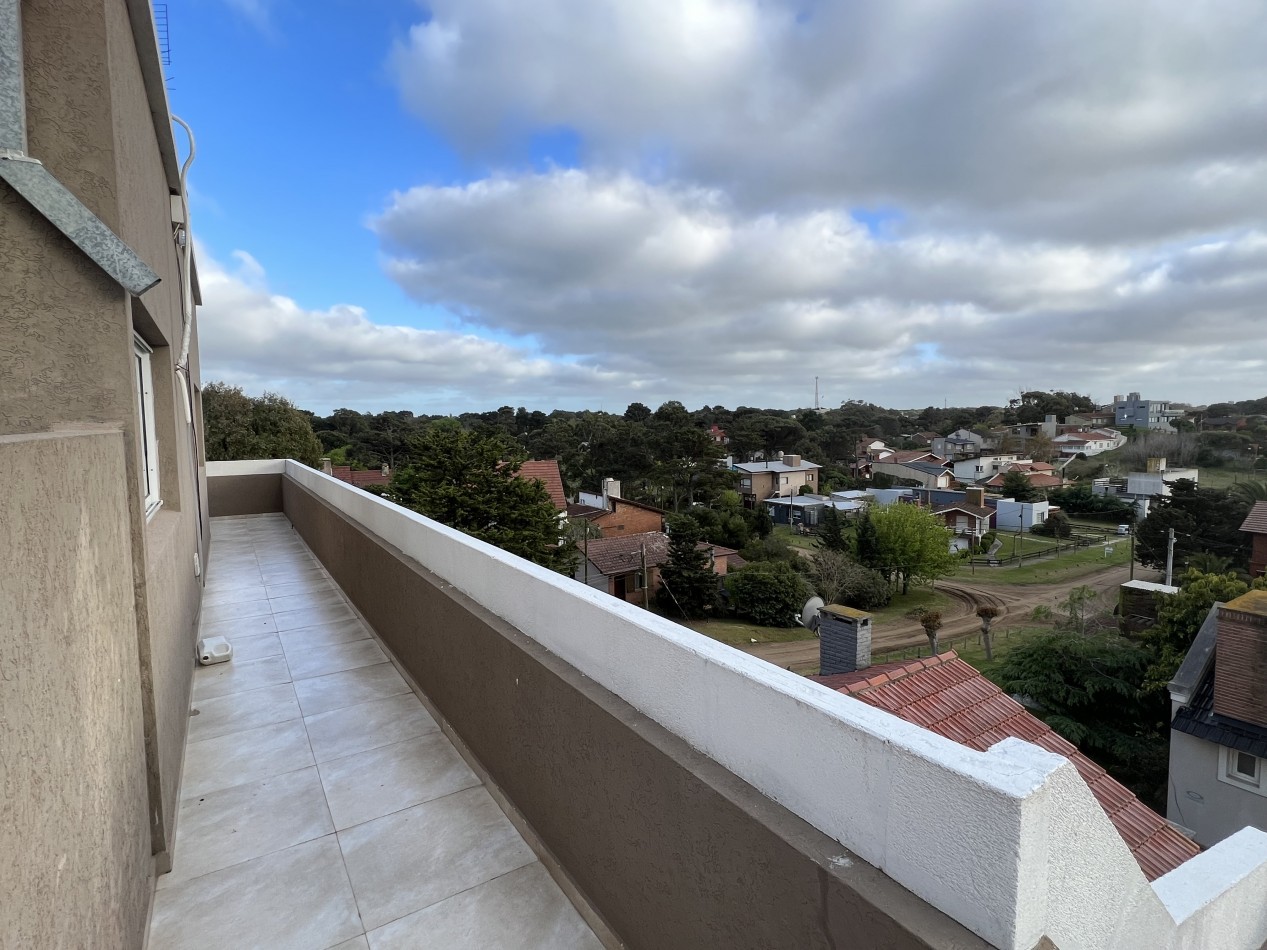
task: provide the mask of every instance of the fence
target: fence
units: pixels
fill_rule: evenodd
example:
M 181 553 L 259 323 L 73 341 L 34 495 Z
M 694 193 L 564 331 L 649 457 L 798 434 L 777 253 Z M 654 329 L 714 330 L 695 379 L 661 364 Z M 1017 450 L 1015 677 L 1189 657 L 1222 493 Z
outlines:
M 1083 549 L 1099 544 L 1104 544 L 1117 537 L 1106 530 L 1103 534 L 1089 532 L 1095 529 L 1081 529 L 1064 539 L 1053 539 L 1050 545 L 1036 551 L 1022 552 L 1014 555 L 990 557 L 979 555 L 964 559 L 964 563 L 973 568 L 979 566 L 991 568 L 1013 566 L 1019 567 L 1026 562 L 1059 556 L 1063 552 L 1069 552 Z M 1004 548 L 1008 544 L 1004 540 Z
M 900 660 L 916 659 L 931 655 L 931 649 L 926 645 L 887 651 L 872 655 L 872 666 Z M 965 646 L 974 644 L 984 650 L 984 639 L 980 631 L 963 635 L 944 640 L 939 639 L 939 652 L 944 653 L 950 650 L 958 650 Z M 992 641 L 995 646 L 1010 639 L 1014 632 L 1018 633 L 1027 632 L 1022 630 L 1003 629 L 992 632 Z

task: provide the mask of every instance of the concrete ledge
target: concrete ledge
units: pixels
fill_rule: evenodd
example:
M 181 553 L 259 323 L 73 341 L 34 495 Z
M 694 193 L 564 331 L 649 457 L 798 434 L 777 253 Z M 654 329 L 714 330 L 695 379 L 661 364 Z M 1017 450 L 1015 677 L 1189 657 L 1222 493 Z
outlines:
M 986 943 L 638 711 L 289 478 L 283 486 L 287 516 L 328 570 L 610 928 L 630 947 L 682 950 L 713 946 L 770 950 L 822 947 L 985 947 Z

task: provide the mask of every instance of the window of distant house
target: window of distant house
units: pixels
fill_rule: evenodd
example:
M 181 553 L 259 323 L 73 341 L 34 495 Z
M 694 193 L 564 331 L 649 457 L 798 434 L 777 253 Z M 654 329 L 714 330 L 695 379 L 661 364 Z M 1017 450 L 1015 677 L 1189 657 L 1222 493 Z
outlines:
M 156 510 L 160 503 L 159 490 L 158 454 L 155 420 L 154 394 L 151 359 L 153 350 L 138 336 L 134 335 L 134 383 L 139 414 L 138 427 L 140 463 L 145 494 L 145 506 L 147 514 Z
M 1218 776 L 1220 780 L 1255 792 L 1261 795 L 1267 795 L 1267 790 L 1263 784 L 1263 759 L 1247 753 L 1225 747 L 1220 747 L 1220 770 Z

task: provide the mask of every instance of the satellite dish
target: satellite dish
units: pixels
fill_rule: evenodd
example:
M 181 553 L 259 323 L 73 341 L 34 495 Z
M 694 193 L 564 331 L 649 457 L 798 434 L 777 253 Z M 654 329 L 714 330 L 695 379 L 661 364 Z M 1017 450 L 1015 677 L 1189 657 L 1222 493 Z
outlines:
M 813 596 L 806 601 L 800 613 L 799 624 L 804 627 L 816 633 L 819 625 L 819 619 L 818 610 L 826 604 L 821 597 Z

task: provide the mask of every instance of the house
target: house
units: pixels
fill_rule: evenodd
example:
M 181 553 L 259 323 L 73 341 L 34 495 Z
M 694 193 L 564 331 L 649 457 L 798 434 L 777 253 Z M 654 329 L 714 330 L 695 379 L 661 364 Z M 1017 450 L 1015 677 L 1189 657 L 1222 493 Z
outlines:
M 1112 427 L 1115 423 L 1116 417 L 1113 407 L 1109 407 L 1068 415 L 1065 419 L 1065 424 L 1093 428 L 1101 428 Z
M 872 472 L 886 474 L 906 482 L 912 482 L 924 488 L 948 488 L 954 480 L 952 472 L 947 468 L 948 460 L 930 451 L 916 450 L 895 452 L 883 461 L 876 461 L 871 464 Z
M 1172 709 L 1169 778 L 1168 818 L 1189 831 L 1202 846 L 1211 847 L 1247 825 L 1267 829 L 1267 591 L 1253 590 L 1229 602 L 1213 606 L 1169 687 Z
M 746 505 L 750 507 L 772 496 L 798 495 L 802 487 L 807 487 L 812 492 L 817 490 L 820 465 L 810 462 L 795 454 L 782 454 L 779 460 L 734 464 L 732 469 L 739 473 L 739 491 Z
M 1004 463 L 998 473 L 981 483 L 985 487 L 998 489 L 1003 487 L 1006 475 L 1013 472 L 1018 472 L 1024 475 L 1031 486 L 1036 489 L 1044 490 L 1063 486 L 1065 481 L 1062 476 L 1055 474 L 1053 467 L 1046 463 L 1030 461 Z
M 539 481 L 546 490 L 556 509 L 562 513 L 567 513 L 568 506 L 560 469 L 556 460 L 528 460 L 523 462 L 517 472 L 517 477 Z
M 763 503 L 767 511 L 776 525 L 791 525 L 795 527 L 811 528 L 821 523 L 823 514 L 828 507 L 835 507 L 832 499 L 822 495 L 807 494 L 801 495 L 776 497 L 772 496 L 765 499 Z M 846 505 L 847 509 L 852 509 L 854 505 Z
M 378 469 L 360 470 L 353 470 L 351 466 L 346 465 L 325 467 L 329 460 L 323 459 L 323 468 L 327 473 L 340 480 L 361 488 L 371 485 L 389 485 L 392 478 L 390 468 L 386 463 Z
M 949 459 L 955 459 L 980 454 L 985 444 L 985 437 L 980 434 L 964 428 L 960 428 L 946 436 L 935 436 L 931 441 L 932 451 L 938 456 Z
M 716 424 L 712 424 L 708 431 L 709 438 L 716 444 L 721 445 L 726 445 L 730 441 L 726 432 Z
M 1007 498 L 1000 498 L 995 505 L 995 526 L 999 531 L 1022 532 L 1031 532 L 1035 526 L 1046 522 L 1052 509 L 1048 501 L 1044 499 L 1030 502 L 1022 502 Z
M 602 483 L 602 494 L 578 493 L 578 503 L 566 506 L 569 518 L 583 518 L 600 531 L 603 537 L 664 531 L 666 512 L 653 506 L 620 497 L 621 486 L 619 481 L 606 477 Z
M 605 591 L 618 598 L 639 604 L 654 596 L 660 585 L 659 569 L 668 558 L 669 540 L 667 535 L 658 530 L 582 541 L 582 558 L 574 576 L 585 584 Z
M 1201 849 L 1145 805 L 1099 766 L 952 651 L 924 658 L 870 666 L 868 644 L 865 661 L 855 669 L 810 677 L 813 681 L 974 750 L 985 751 L 1010 737 L 1030 742 L 1069 760 L 1145 876 L 1155 881 L 1197 855 Z M 820 650 L 829 658 L 845 625 L 824 620 L 819 626 Z M 824 662 L 823 670 L 836 668 Z
M 6 552 L 0 583 L 5 622 L 0 630 L 0 746 L 4 751 L 0 942 L 9 946 L 141 947 L 157 878 L 172 866 L 203 580 L 210 551 L 208 487 L 204 467 L 197 315 L 201 292 L 158 44 L 149 4 L 107 0 L 75 0 L 54 4 L 0 0 L 0 483 L 0 532 Z
M 661 586 L 660 570 L 669 557 L 669 537 L 660 531 L 594 539 L 582 542 L 582 558 L 574 576 L 587 585 L 605 591 L 618 598 L 639 604 L 649 603 Z M 724 576 L 731 569 L 738 569 L 746 563 L 734 549 L 701 541 L 697 547 L 708 552 L 713 570 L 719 576 Z
M 954 549 L 965 548 L 979 543 L 982 537 L 990 530 L 995 509 L 985 505 L 984 490 L 979 488 L 969 488 L 962 499 L 935 505 L 932 509 L 933 513 L 944 520 L 947 526 L 954 532 L 957 540 L 951 543 Z
M 920 431 L 911 436 L 911 441 L 921 446 L 926 446 L 931 447 L 933 440 L 940 438 L 939 433 L 932 431 Z
M 1033 461 L 1015 453 L 1007 454 L 992 453 L 970 456 L 954 460 L 952 470 L 956 481 L 966 484 L 973 484 L 988 479 L 1002 471 L 1005 465 L 1017 462 L 1029 463 Z
M 1252 545 L 1249 568 L 1251 576 L 1255 577 L 1262 576 L 1267 572 L 1267 501 L 1257 501 L 1239 529 L 1252 535 Z
M 1081 429 L 1079 430 L 1062 432 L 1054 437 L 1052 441 L 1063 455 L 1075 456 L 1079 454 L 1092 456 L 1121 447 L 1127 442 L 1126 437 L 1116 430 L 1106 429 Z
M 1116 428 L 1128 427 L 1169 431 L 1173 430 L 1172 420 L 1183 419 L 1184 413 L 1182 409 L 1171 408 L 1170 404 L 1165 401 L 1142 399 L 1139 392 L 1131 392 L 1125 397 L 1115 394 L 1113 402 L 1114 419 L 1112 424 Z

